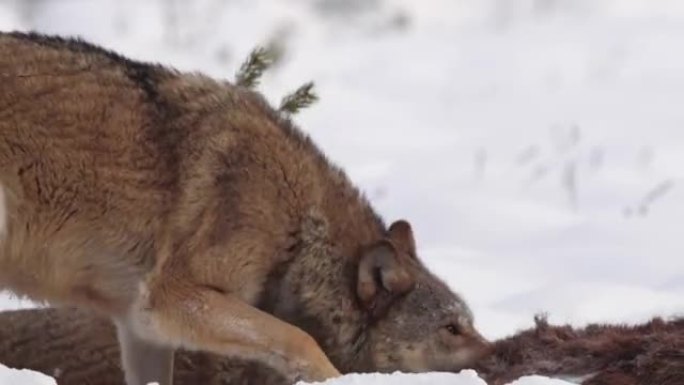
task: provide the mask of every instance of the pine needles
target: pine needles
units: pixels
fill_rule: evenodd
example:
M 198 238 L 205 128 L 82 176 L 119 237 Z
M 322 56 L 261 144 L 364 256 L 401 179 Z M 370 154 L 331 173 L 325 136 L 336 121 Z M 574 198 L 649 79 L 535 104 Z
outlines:
M 317 94 L 313 91 L 314 83 L 312 82 L 308 82 L 301 86 L 293 92 L 283 97 L 279 109 L 279 111 L 289 114 L 296 114 L 302 109 L 309 107 L 318 100 Z
M 274 50 L 263 47 L 257 47 L 251 51 L 251 52 L 247 59 L 241 65 L 235 77 L 235 83 L 240 86 L 252 89 L 256 88 L 265 71 L 271 67 L 275 63 L 277 56 Z
M 257 47 L 252 50 L 247 58 L 241 65 L 235 76 L 235 84 L 239 86 L 251 89 L 256 89 L 264 73 L 280 60 L 283 54 L 283 49 L 274 43 L 266 47 Z M 292 115 L 296 114 L 301 110 L 309 107 L 319 100 L 318 96 L 314 91 L 314 82 L 307 82 L 292 92 L 282 98 L 278 110 L 285 115 Z

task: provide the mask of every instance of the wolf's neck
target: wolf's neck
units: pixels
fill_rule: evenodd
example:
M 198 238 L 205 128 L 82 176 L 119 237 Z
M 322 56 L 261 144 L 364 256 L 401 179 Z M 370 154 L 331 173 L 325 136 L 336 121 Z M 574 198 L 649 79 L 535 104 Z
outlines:
M 295 255 L 279 272 L 276 286 L 270 288 L 267 303 L 262 304 L 264 309 L 278 317 L 301 328 L 315 338 L 335 365 L 342 371 L 361 370 L 358 362 L 366 362 L 365 342 L 367 321 L 365 312 L 358 305 L 355 288 L 357 265 L 354 256 L 342 253 L 338 243 L 329 242 L 330 230 L 325 220 L 314 219 L 303 225 L 301 241 Z M 343 249 L 354 248 L 352 244 Z
M 379 240 L 384 236 L 385 226 L 382 219 L 373 209 L 365 197 L 354 187 L 346 176 L 340 170 L 339 174 L 332 174 L 327 182 L 320 205 L 321 213 L 327 223 L 327 239 L 337 247 L 342 254 L 348 257 L 354 257 L 357 253 L 359 248 Z

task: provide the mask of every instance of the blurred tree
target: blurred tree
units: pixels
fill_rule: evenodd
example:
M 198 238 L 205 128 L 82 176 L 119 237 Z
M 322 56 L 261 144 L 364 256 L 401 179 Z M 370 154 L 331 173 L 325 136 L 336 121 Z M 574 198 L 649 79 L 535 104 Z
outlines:
M 28 26 L 33 26 L 34 19 L 39 9 L 47 0 L 14 0 L 14 5 L 23 23 Z

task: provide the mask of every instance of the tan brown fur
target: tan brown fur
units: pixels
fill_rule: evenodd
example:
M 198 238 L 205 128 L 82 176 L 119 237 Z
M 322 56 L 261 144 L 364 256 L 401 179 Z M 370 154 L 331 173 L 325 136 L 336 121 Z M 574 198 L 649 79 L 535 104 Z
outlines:
M 0 286 L 41 302 L 92 309 L 116 321 L 128 383 L 132 385 L 154 380 L 169 384 L 173 349 L 182 348 L 263 361 L 291 379 L 326 379 L 363 362 L 383 370 L 463 367 L 486 352 L 489 344 L 475 331 L 468 306 L 420 263 L 408 222 L 398 221 L 388 228 L 340 169 L 331 164 L 307 137 L 275 111 L 257 93 L 197 74 L 182 73 L 156 65 L 135 62 L 84 42 L 34 34 L 0 34 L 0 186 L 4 195 L 5 225 L 0 245 Z M 426 314 L 415 315 L 412 306 L 429 303 Z M 446 325 L 458 325 L 456 335 L 444 334 Z M 400 318 L 408 328 L 392 326 Z M 429 330 L 419 324 L 430 321 Z

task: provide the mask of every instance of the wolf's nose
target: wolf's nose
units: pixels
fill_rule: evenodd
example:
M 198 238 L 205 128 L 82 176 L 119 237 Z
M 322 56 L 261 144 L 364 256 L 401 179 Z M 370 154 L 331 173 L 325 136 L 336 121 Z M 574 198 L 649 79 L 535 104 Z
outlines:
M 492 354 L 495 350 L 495 344 L 489 341 L 485 341 L 485 347 L 484 349 L 487 355 Z
M 481 336 L 480 335 L 479 341 L 481 345 L 481 357 L 485 357 L 490 355 L 494 353 L 495 349 L 495 344 Z

